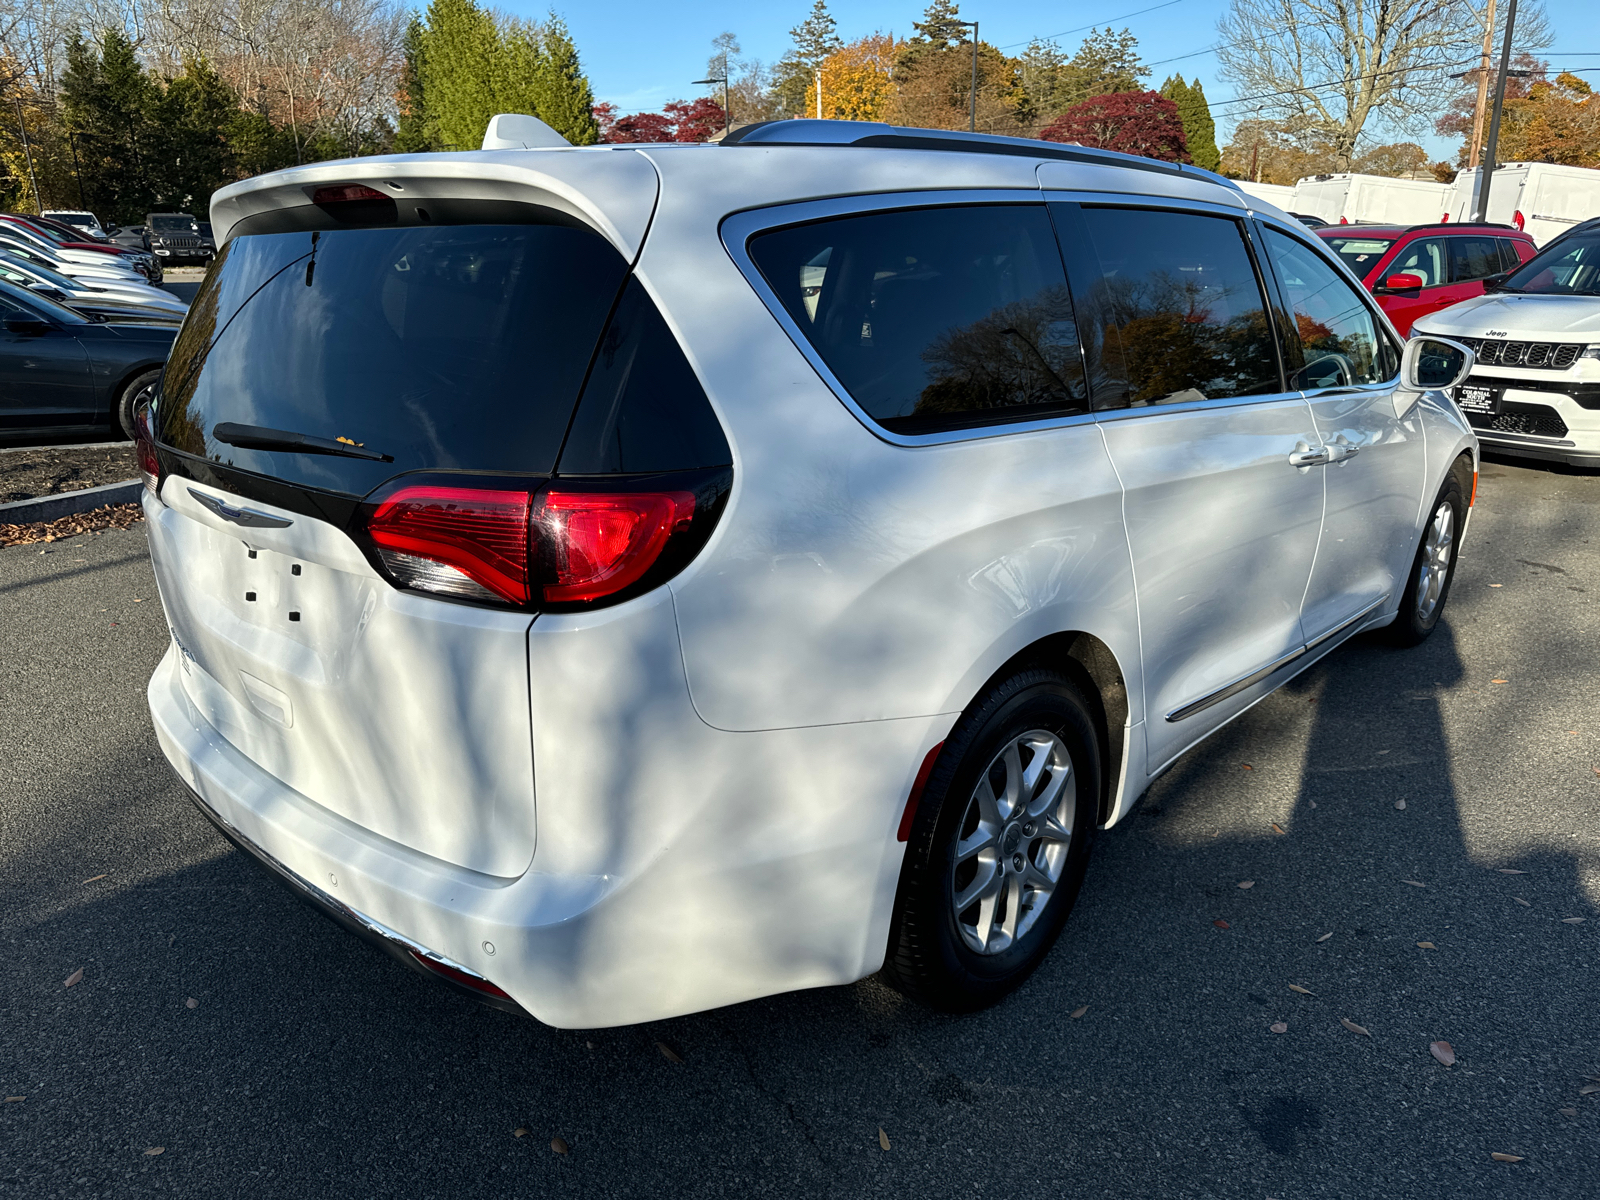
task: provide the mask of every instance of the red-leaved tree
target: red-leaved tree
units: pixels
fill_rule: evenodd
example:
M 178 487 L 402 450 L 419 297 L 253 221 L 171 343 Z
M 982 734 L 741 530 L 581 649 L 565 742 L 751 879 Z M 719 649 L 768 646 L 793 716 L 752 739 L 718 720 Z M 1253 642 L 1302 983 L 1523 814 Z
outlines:
M 664 106 L 667 116 L 676 123 L 675 141 L 682 142 L 704 142 L 723 129 L 724 111 L 722 106 L 712 99 L 703 97 L 692 101 L 673 101 Z
M 1039 134 L 1041 139 L 1058 142 L 1068 142 L 1175 162 L 1190 162 L 1182 121 L 1176 103 L 1153 91 L 1109 94 L 1090 98 L 1073 105 Z
M 615 119 L 608 133 L 602 135 L 604 141 L 612 143 L 654 143 L 669 142 L 675 139 L 675 124 L 670 118 L 659 113 L 639 113 Z

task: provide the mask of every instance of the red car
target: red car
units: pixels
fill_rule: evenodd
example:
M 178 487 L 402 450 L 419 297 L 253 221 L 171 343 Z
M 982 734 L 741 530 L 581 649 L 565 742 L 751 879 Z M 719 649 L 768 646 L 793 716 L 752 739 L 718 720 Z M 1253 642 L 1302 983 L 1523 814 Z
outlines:
M 1407 336 L 1416 318 L 1483 294 L 1485 279 L 1514 269 L 1537 252 L 1530 235 L 1505 225 L 1451 223 L 1414 226 L 1332 226 L 1317 230 L 1376 298 L 1401 335 Z

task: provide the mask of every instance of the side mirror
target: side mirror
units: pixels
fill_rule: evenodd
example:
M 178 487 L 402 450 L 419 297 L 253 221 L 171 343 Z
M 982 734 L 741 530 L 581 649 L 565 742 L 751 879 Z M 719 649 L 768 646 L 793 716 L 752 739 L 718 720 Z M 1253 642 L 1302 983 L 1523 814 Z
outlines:
M 7 332 L 23 336 L 36 336 L 49 332 L 53 327 L 51 323 L 42 319 L 23 316 L 10 316 L 5 319 L 4 326 Z
M 1475 355 L 1468 347 L 1457 342 L 1429 335 L 1412 337 L 1407 343 L 1402 357 L 1401 376 L 1403 388 L 1414 391 L 1434 391 L 1454 388 L 1469 376 L 1475 363 Z
M 1400 291 L 1419 290 L 1425 286 L 1425 281 L 1421 276 L 1410 273 L 1398 273 L 1387 277 L 1383 284 L 1386 291 Z

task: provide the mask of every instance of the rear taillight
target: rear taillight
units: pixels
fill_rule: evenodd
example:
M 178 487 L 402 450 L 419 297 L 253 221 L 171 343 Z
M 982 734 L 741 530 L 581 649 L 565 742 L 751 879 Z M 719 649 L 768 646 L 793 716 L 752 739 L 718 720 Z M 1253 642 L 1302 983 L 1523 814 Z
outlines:
M 390 198 L 373 188 L 359 184 L 343 184 L 317 187 L 312 194 L 312 200 L 314 204 L 342 203 L 356 201 L 386 200 Z
M 1516 210 L 1513 216 L 1513 222 L 1516 229 L 1522 232 L 1525 228 L 1525 219 L 1523 214 L 1520 210 Z
M 530 499 L 528 492 L 414 485 L 402 487 L 379 502 L 367 521 L 367 532 L 386 568 L 399 583 L 422 590 L 471 599 L 525 604 L 529 601 L 528 550 Z
M 135 455 L 137 468 L 147 491 L 152 497 L 159 498 L 161 468 L 150 431 L 148 404 L 136 411 L 134 421 L 136 433 L 135 442 Z
M 688 530 L 696 507 L 692 492 L 570 492 L 551 490 L 543 494 L 535 519 L 535 535 L 541 550 L 542 598 L 549 603 L 589 602 L 618 592 L 638 582 L 656 562 L 674 533 Z

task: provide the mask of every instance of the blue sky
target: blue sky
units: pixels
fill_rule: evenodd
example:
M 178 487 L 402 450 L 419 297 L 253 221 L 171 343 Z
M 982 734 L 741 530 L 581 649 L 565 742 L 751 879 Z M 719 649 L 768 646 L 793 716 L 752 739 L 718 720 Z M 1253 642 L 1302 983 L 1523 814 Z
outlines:
M 699 93 L 691 81 L 702 78 L 712 38 L 727 29 L 738 35 L 745 55 L 774 63 L 789 46 L 788 30 L 807 16 L 811 0 L 747 3 L 707 0 L 679 7 L 635 0 L 569 5 L 558 2 L 554 6 L 568 21 L 597 96 L 628 112 L 659 109 L 666 101 Z M 1069 52 L 1082 40 L 1088 26 L 1129 27 L 1139 39 L 1142 58 L 1153 67 L 1154 87 L 1174 70 L 1202 81 L 1221 127 L 1226 127 L 1230 111 L 1222 102 L 1233 92 L 1216 74 L 1215 26 L 1226 0 L 1093 0 L 1071 5 L 1034 0 L 1008 0 L 987 3 L 963 0 L 961 16 L 980 21 L 982 39 L 1016 53 L 1034 36 L 1055 36 Z M 1595 0 L 1544 0 L 1557 41 L 1547 53 L 1555 68 L 1600 67 L 1600 22 L 1595 19 Z M 906 36 L 927 0 L 832 0 L 830 8 L 846 40 L 879 30 Z M 509 10 L 537 18 L 550 7 L 548 0 L 500 0 Z M 1454 146 L 1431 136 L 1423 144 L 1437 156 L 1453 153 Z M 1600 69 L 1581 76 L 1600 86 Z

